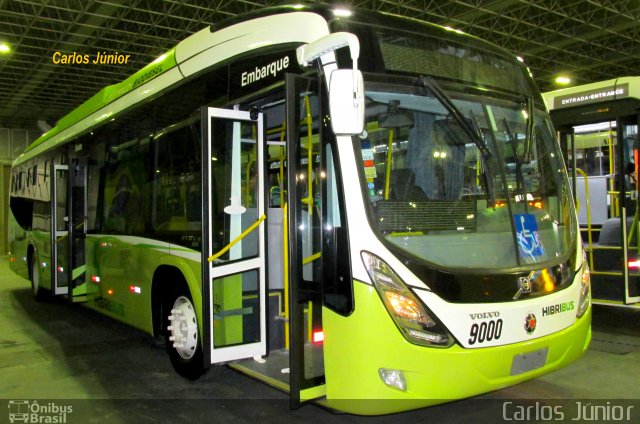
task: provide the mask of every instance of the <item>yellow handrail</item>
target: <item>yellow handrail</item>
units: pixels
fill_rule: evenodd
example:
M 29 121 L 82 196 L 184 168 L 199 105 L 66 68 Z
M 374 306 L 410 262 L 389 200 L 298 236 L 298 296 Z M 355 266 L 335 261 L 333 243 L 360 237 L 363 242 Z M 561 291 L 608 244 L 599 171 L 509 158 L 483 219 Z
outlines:
M 308 171 L 307 180 L 308 178 L 308 201 L 309 207 L 308 211 L 309 215 L 313 215 L 313 192 L 312 169 L 313 165 L 312 161 L 313 157 L 313 144 L 312 135 L 313 129 L 312 125 L 313 125 L 311 113 L 311 108 L 309 98 L 309 96 L 305 96 L 304 99 L 305 103 L 306 115 L 307 137 L 307 149 Z
M 245 194 L 246 204 L 250 206 L 252 201 L 251 196 L 251 186 L 250 182 L 251 172 L 251 168 L 255 161 L 255 159 L 251 159 L 249 155 L 247 162 L 245 173 Z
M 303 259 L 302 264 L 304 265 L 308 264 L 321 257 L 321 251 Z
M 278 182 L 280 190 L 279 197 L 280 195 L 280 202 L 279 204 L 281 208 L 284 204 L 284 195 L 285 191 L 284 182 L 284 165 L 286 157 L 286 152 L 285 147 L 281 146 L 280 149 L 280 154 L 279 161 L 280 161 Z M 285 143 L 286 129 L 286 117 L 282 125 L 282 131 L 280 135 L 280 141 Z
M 631 247 L 631 243 L 633 238 L 634 232 L 634 231 L 638 230 L 639 211 L 637 207 L 636 209 L 630 230 L 628 232 L 627 247 Z M 636 244 L 638 244 L 637 240 L 636 239 Z
M 266 215 L 264 213 L 259 219 L 229 243 L 219 251 L 215 254 L 208 257 L 208 262 L 212 262 L 220 256 L 228 251 L 232 247 L 245 237 L 260 225 L 260 223 L 266 219 Z
M 614 193 L 615 189 L 615 178 L 611 178 L 609 181 L 609 192 L 611 208 L 612 217 L 618 217 L 620 214 L 618 196 Z M 615 172 L 615 150 L 613 144 L 613 138 L 614 136 L 613 129 L 610 122 L 609 124 L 608 146 L 609 152 L 609 174 L 614 176 Z
M 580 174 L 584 178 L 585 192 L 585 203 L 587 219 L 587 233 L 588 237 L 589 257 L 589 261 L 590 269 L 595 271 L 594 267 L 593 258 L 593 246 L 592 235 L 591 220 L 590 199 L 590 195 L 588 177 L 586 173 L 582 170 L 576 167 L 576 172 Z M 577 207 L 579 211 L 579 201 Z

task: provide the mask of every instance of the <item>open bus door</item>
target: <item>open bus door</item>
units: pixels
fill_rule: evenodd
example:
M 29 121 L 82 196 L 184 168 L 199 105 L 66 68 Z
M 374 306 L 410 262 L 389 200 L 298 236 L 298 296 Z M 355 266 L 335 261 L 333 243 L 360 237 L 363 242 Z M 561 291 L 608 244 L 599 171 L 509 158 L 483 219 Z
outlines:
M 640 303 L 640 215 L 638 193 L 638 162 L 640 158 L 638 154 L 638 137 L 639 119 L 636 115 L 617 119 L 619 147 L 619 154 L 620 162 L 618 166 L 619 184 L 618 190 L 619 201 L 621 205 L 621 215 L 626 218 L 622 220 L 624 241 L 626 248 L 624 249 L 626 273 L 624 283 L 624 304 Z M 625 224 L 630 221 L 630 226 Z
M 52 164 L 51 174 L 52 178 L 51 191 L 51 268 L 52 294 L 57 295 L 68 295 L 71 286 L 71 294 L 68 298 L 70 302 L 86 301 L 86 293 L 85 276 L 86 272 L 85 253 L 85 244 L 87 225 L 87 170 L 86 159 L 72 159 L 70 164 Z
M 202 164 L 203 215 L 202 284 L 204 342 L 203 347 L 205 365 L 266 355 L 266 300 L 264 225 L 264 202 L 263 117 L 262 113 L 203 107 L 202 114 L 203 159 Z
M 286 73 L 287 137 L 288 224 L 289 264 L 285 271 L 289 276 L 289 328 L 290 350 L 290 402 L 293 409 L 307 402 L 326 395 L 322 322 L 322 224 L 322 206 L 318 189 L 323 178 L 319 171 L 321 154 L 320 134 L 322 123 L 320 108 L 320 81 L 318 77 L 305 77 Z
M 634 116 L 624 117 L 617 116 L 613 127 L 613 121 L 609 121 L 609 134 L 607 138 L 599 141 L 598 147 L 593 146 L 594 137 L 589 134 L 575 134 L 575 127 L 567 126 L 558 131 L 559 141 L 566 159 L 566 164 L 573 183 L 574 194 L 578 208 L 578 217 L 591 272 L 592 296 L 595 303 L 617 303 L 628 304 L 640 302 L 640 258 L 638 254 L 638 243 L 640 232 L 637 177 L 638 171 L 637 136 L 637 123 Z

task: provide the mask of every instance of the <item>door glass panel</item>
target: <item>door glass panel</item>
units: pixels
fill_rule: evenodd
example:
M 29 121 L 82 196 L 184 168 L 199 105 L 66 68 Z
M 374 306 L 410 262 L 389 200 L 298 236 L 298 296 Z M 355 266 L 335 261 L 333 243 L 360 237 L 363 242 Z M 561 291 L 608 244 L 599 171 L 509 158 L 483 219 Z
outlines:
M 287 79 L 287 133 L 289 225 L 290 279 L 290 331 L 291 405 L 296 408 L 301 401 L 320 395 L 321 391 L 314 390 L 324 383 L 324 351 L 322 321 L 322 291 L 324 259 L 322 255 L 322 220 L 324 204 L 321 200 L 327 173 L 322 159 L 321 130 L 323 123 L 320 113 L 319 81 L 315 78 L 296 77 L 289 75 Z
M 246 271 L 213 279 L 213 312 L 214 344 L 216 348 L 259 342 L 260 338 L 261 296 L 258 283 L 259 274 L 257 269 Z
M 257 124 L 252 121 L 236 121 L 213 119 L 211 123 L 212 127 L 211 156 L 211 182 L 210 193 L 212 204 L 212 231 L 213 253 L 223 248 L 250 227 L 259 217 L 257 203 L 258 195 L 257 172 L 258 168 L 257 157 Z M 217 259 L 220 261 L 231 261 L 250 258 L 258 255 L 258 233 L 253 231 Z
M 213 363 L 266 355 L 265 270 L 264 228 L 263 221 L 264 198 L 263 194 L 264 180 L 257 172 L 262 168 L 262 129 L 263 115 L 258 113 L 255 119 L 247 111 L 207 108 L 202 110 L 205 121 L 203 131 L 203 147 L 204 161 L 203 188 L 205 227 L 203 246 L 203 315 L 205 319 L 204 338 L 209 345 L 205 359 Z
M 86 168 L 85 161 L 77 159 L 73 161 L 74 164 L 71 177 L 71 184 L 72 196 L 70 200 L 71 206 L 71 213 L 70 217 L 71 223 L 70 232 L 71 244 L 70 267 L 72 271 L 71 279 L 73 282 L 72 287 L 76 288 L 83 285 L 85 281 L 85 246 L 87 214 L 86 211 Z M 86 294 L 86 286 L 78 290 L 73 294 Z
M 54 256 L 54 279 L 56 287 L 68 287 L 68 274 L 70 270 L 68 258 L 68 234 L 69 224 L 67 206 L 67 192 L 68 188 L 67 183 L 68 171 L 65 169 L 56 169 L 54 174 L 55 180 L 55 194 L 54 203 L 56 219 L 55 218 Z M 63 293 L 54 289 L 55 294 Z
M 317 384 L 316 378 L 324 378 L 323 345 L 317 338 L 322 330 L 321 303 L 323 260 L 321 256 L 322 246 L 322 227 L 321 223 L 322 209 L 321 196 L 323 183 L 326 178 L 326 172 L 321 166 L 321 153 L 319 107 L 319 98 L 316 92 L 306 91 L 299 98 L 300 117 L 299 132 L 298 168 L 299 184 L 302 189 L 297 191 L 298 200 L 299 242 L 301 246 L 302 276 L 301 286 L 306 288 L 309 294 L 308 299 L 303 307 L 304 323 L 304 379 L 313 385 Z
M 56 231 L 68 231 L 67 199 L 67 170 L 56 170 L 56 210 Z
M 622 124 L 622 131 L 624 166 L 623 170 L 624 175 L 620 180 L 622 181 L 621 185 L 625 192 L 624 200 L 626 208 L 627 221 L 632 223 L 627 228 L 626 239 L 628 243 L 628 256 L 627 260 L 628 264 L 637 264 L 639 257 L 639 247 L 640 225 L 638 203 L 638 168 L 640 159 L 638 153 L 638 124 Z M 626 289 L 625 300 L 627 302 L 639 300 L 640 292 L 640 270 L 638 266 L 629 266 L 629 272 L 628 285 Z

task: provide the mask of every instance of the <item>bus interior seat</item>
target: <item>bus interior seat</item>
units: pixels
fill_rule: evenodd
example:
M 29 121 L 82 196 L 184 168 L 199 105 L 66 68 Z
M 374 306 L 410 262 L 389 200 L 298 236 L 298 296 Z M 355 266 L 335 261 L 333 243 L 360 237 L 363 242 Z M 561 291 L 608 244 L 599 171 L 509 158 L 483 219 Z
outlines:
M 602 225 L 599 240 L 599 244 L 603 246 L 622 246 L 621 219 L 615 217 L 607 219 Z M 633 222 L 633 217 L 629 217 L 627 220 L 627 233 L 631 229 Z M 635 233 L 632 238 L 632 244 L 635 244 Z
M 623 254 L 621 249 L 594 249 L 593 254 L 594 266 L 597 270 L 608 271 L 620 269 L 622 264 Z M 600 233 L 598 245 L 603 246 L 615 246 L 621 248 L 622 244 L 621 223 L 621 219 L 613 217 L 606 220 L 602 225 Z M 627 232 L 632 228 L 633 218 L 627 218 Z M 631 243 L 632 247 L 636 242 L 636 236 L 634 231 Z M 630 251 L 631 256 L 633 256 Z
M 390 176 L 390 200 L 401 201 L 411 201 L 416 202 L 427 201 L 428 197 L 420 187 L 415 184 L 415 173 L 410 169 L 404 168 L 406 169 L 396 169 L 391 171 Z

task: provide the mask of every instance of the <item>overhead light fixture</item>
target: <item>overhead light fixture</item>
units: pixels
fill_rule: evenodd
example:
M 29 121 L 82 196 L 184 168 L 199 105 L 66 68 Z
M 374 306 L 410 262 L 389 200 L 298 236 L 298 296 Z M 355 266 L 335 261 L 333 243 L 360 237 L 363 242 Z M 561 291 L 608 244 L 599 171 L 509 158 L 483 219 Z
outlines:
M 333 14 L 337 17 L 348 17 L 352 16 L 352 11 L 348 9 L 341 8 L 337 8 L 333 10 Z
M 1 54 L 5 55 L 10 53 L 12 49 L 11 50 L 11 46 L 8 43 L 4 41 L 0 41 L 0 54 Z
M 557 76 L 555 80 L 556 83 L 562 85 L 566 85 L 571 83 L 571 79 L 569 77 L 565 76 Z
M 602 122 L 593 124 L 589 124 L 574 126 L 574 134 L 585 133 L 591 133 L 604 131 L 608 131 L 616 127 L 616 121 L 611 121 L 609 122 Z

